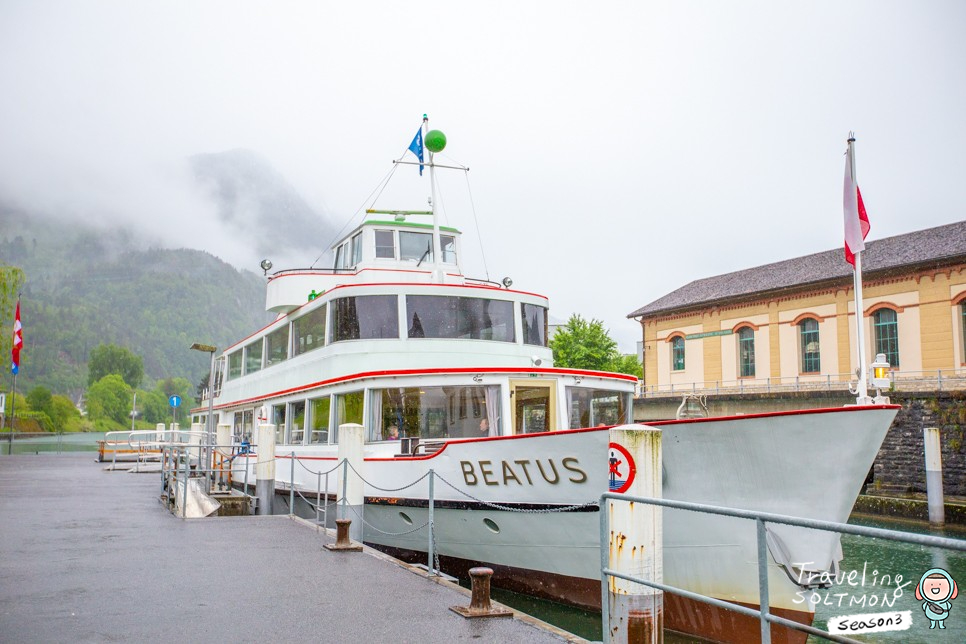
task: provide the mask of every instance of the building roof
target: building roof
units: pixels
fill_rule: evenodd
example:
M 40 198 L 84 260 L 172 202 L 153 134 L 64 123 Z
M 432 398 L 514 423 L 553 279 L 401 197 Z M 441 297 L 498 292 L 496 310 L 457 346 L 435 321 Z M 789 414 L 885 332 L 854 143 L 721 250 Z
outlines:
M 628 314 L 627 318 L 632 318 L 706 307 L 716 302 L 749 298 L 771 292 L 851 279 L 852 267 L 845 262 L 843 248 L 832 250 L 694 281 Z M 867 276 L 925 267 L 946 265 L 966 259 L 966 220 L 946 225 L 868 242 L 862 256 L 863 274 Z

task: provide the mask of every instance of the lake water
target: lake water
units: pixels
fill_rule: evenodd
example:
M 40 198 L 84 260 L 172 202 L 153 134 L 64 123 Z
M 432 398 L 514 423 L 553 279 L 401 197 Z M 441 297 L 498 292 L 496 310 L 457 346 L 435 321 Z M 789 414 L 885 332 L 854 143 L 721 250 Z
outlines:
M 966 643 L 966 553 L 951 553 L 909 544 L 845 535 L 842 539 L 844 557 L 837 582 L 827 589 L 818 591 L 815 597 L 820 603 L 814 626 L 825 629 L 829 619 L 845 616 L 902 611 L 907 611 L 912 626 L 907 630 L 856 635 L 841 633 L 863 642 L 878 643 L 929 644 L 945 642 Z M 493 599 L 589 640 L 601 640 L 600 614 L 493 588 Z M 922 575 L 931 568 L 942 568 L 952 575 L 963 592 L 954 600 L 944 630 L 931 630 L 922 609 L 922 601 L 915 599 L 915 589 Z M 12 444 L 13 454 L 89 451 L 96 452 L 98 440 L 103 440 L 104 433 L 72 433 L 14 440 Z M 966 540 L 966 528 L 954 526 L 941 530 L 930 529 L 928 525 L 916 522 L 863 518 L 852 520 L 853 524 Z M 699 640 L 667 632 L 664 640 L 669 644 L 682 644 Z M 5 437 L 0 437 L 0 454 L 9 454 L 10 445 Z M 813 636 L 809 638 L 809 644 L 826 641 Z

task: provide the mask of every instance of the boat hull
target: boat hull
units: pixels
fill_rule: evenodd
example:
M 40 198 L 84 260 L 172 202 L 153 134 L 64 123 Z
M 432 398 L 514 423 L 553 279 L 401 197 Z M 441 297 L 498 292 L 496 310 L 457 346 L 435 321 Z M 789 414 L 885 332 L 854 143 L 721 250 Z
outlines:
M 445 572 L 456 573 L 479 563 L 495 568 L 494 584 L 570 604 L 600 609 L 599 518 L 596 501 L 607 488 L 606 456 L 610 434 L 606 428 L 451 442 L 427 458 L 399 458 L 370 452 L 365 461 L 364 541 L 382 550 L 425 561 L 428 544 L 427 529 L 429 488 L 426 478 L 402 490 L 398 489 L 434 470 L 434 508 L 435 545 Z M 655 423 L 662 430 L 663 498 L 839 522 L 845 522 L 898 407 L 876 406 Z M 749 607 L 759 606 L 756 529 L 752 521 L 666 508 L 663 512 L 664 584 Z M 805 570 L 829 570 L 841 556 L 838 535 L 769 524 L 769 604 L 772 612 L 806 624 L 814 613 L 795 577 L 803 574 L 790 564 L 805 564 Z M 664 600 L 666 628 L 724 642 L 754 642 L 760 632 L 759 621 L 669 594 Z M 322 456 L 304 448 L 291 450 L 302 467 L 293 467 L 295 486 L 310 498 L 320 477 L 311 472 L 328 470 L 336 464 L 335 456 Z M 802 634 L 774 626 L 774 641 L 804 641 Z M 285 448 L 278 449 L 279 473 L 287 472 Z M 337 478 L 330 475 L 329 494 L 337 494 Z

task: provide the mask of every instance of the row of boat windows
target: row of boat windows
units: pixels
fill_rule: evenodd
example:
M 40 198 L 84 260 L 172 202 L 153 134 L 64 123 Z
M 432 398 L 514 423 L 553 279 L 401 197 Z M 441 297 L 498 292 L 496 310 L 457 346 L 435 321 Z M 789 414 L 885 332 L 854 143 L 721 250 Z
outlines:
M 442 439 L 495 436 L 506 434 L 499 386 L 474 385 L 470 386 L 414 387 L 375 389 L 306 399 L 272 406 L 267 421 L 275 426 L 277 444 L 325 444 L 338 442 L 338 426 L 347 423 L 365 424 L 367 442 L 393 441 L 403 438 Z M 566 391 L 570 428 L 610 426 L 628 422 L 629 394 L 603 389 L 568 387 Z M 551 401 L 549 395 L 543 400 L 530 396 L 526 405 L 516 410 L 514 434 L 543 432 L 553 430 L 545 423 Z M 237 440 L 252 440 L 256 413 L 253 408 L 233 414 L 233 431 Z M 367 392 L 369 401 L 364 405 Z
M 432 234 L 417 232 L 386 230 L 375 230 L 375 258 L 383 259 L 416 260 L 430 263 L 434 261 Z M 363 259 L 363 246 L 362 231 L 336 248 L 334 265 L 334 269 L 348 269 L 361 263 Z M 455 237 L 451 235 L 440 235 L 440 243 L 443 263 L 456 264 L 456 248 Z
M 894 309 L 882 308 L 872 314 L 873 341 L 875 349 L 873 354 L 883 353 L 892 368 L 899 368 L 898 326 L 898 316 Z M 802 374 L 816 374 L 821 373 L 819 320 L 812 318 L 805 318 L 798 324 L 799 348 L 799 369 Z M 738 368 L 740 377 L 754 377 L 756 372 L 755 357 L 755 330 L 748 325 L 737 330 Z M 685 337 L 680 334 L 671 339 L 670 345 L 672 370 L 681 371 L 686 368 Z M 966 337 L 966 307 L 964 307 L 963 321 L 964 337 Z
M 227 355 L 227 378 L 231 380 L 324 346 L 328 343 L 352 340 L 399 338 L 399 295 L 371 295 L 339 298 L 307 312 L 291 322 Z M 466 339 L 516 342 L 513 302 L 481 298 L 426 295 L 406 295 L 405 300 L 408 338 Z M 545 307 L 521 302 L 522 343 L 547 347 L 547 311 Z

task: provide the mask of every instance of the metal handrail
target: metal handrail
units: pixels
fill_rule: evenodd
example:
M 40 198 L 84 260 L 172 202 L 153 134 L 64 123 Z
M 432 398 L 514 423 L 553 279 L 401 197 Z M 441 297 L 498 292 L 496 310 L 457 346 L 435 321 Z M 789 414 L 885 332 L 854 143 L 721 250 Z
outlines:
M 767 551 L 765 532 L 765 523 L 774 523 L 894 541 L 966 552 L 966 540 L 962 540 L 914 534 L 879 528 L 873 528 L 764 512 L 649 497 L 630 496 L 608 492 L 600 496 L 600 514 L 602 609 L 602 622 L 606 633 L 608 622 L 607 577 L 612 576 L 629 581 L 750 616 L 758 616 L 761 621 L 761 643 L 768 644 L 772 641 L 769 624 L 773 623 L 822 637 L 831 641 L 861 644 L 857 640 L 841 637 L 822 630 L 770 614 L 768 604 Z M 670 508 L 755 520 L 757 529 L 758 572 L 759 576 L 759 610 L 749 608 L 689 591 L 617 572 L 608 567 L 609 549 L 604 546 L 608 542 L 610 513 L 606 511 L 605 502 L 609 500 L 640 503 Z

